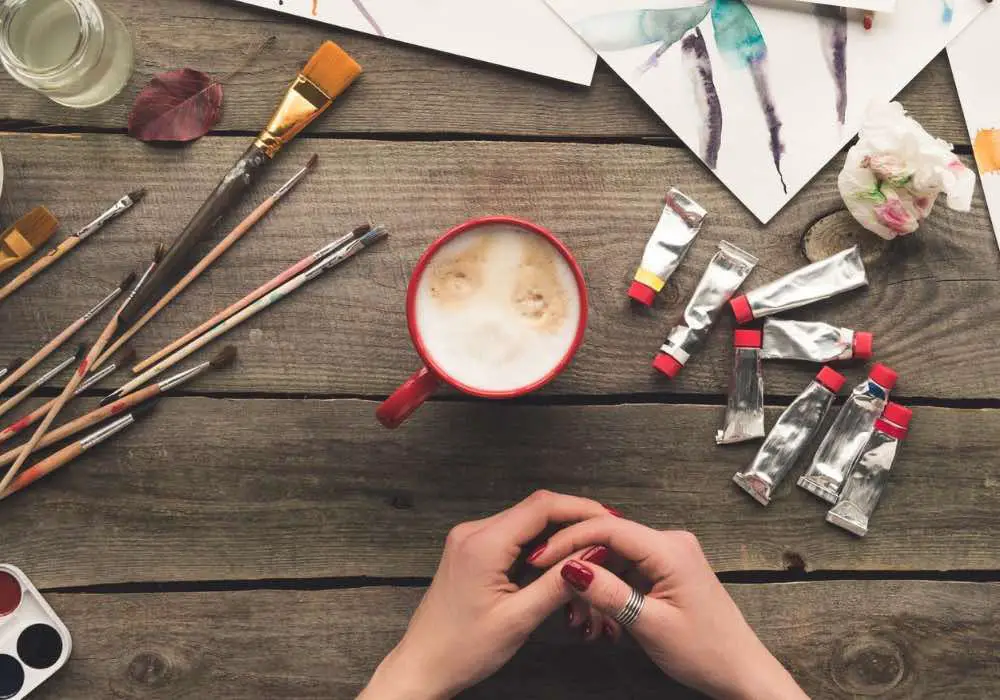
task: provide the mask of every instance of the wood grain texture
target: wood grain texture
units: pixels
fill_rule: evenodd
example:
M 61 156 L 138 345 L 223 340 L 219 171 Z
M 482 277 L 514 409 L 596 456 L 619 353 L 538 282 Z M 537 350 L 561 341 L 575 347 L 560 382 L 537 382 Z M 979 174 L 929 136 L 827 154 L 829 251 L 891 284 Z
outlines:
M 424 590 L 413 588 L 364 588 L 351 590 L 106 595 L 56 594 L 47 597 L 74 634 L 74 655 L 64 669 L 31 697 L 43 700 L 71 697 L 78 700 L 131 699 L 354 698 L 374 668 L 400 637 Z M 789 668 L 812 699 L 870 697 L 915 700 L 943 697 L 988 698 L 996 691 L 1000 584 L 915 582 L 841 581 L 837 582 L 729 586 L 729 590 L 765 643 Z M 559 697 L 600 700 L 701 697 L 670 682 L 632 643 L 583 645 L 571 637 L 558 618 L 548 621 L 505 669 L 460 697 L 487 700 L 516 697 L 526 700 Z
M 370 576 L 432 576 L 447 532 L 453 525 L 500 511 L 540 488 L 592 497 L 656 528 L 688 528 L 697 534 L 719 571 L 774 570 L 803 566 L 808 570 L 983 570 L 1000 568 L 1000 524 L 994 514 L 1000 510 L 1000 412 L 920 407 L 868 536 L 861 541 L 824 522 L 825 505 L 787 480 L 774 503 L 765 510 L 731 483 L 732 474 L 751 460 L 756 446 L 715 447 L 712 438 L 723 408 L 684 405 L 530 406 L 438 402 L 424 407 L 411 424 L 391 433 L 375 423 L 373 402 L 353 400 L 312 401 L 167 398 L 144 422 L 0 505 L 0 552 L 30 572 L 38 586 L 53 587 L 123 582 Z
M 214 0 L 172 0 L 168 3 L 108 0 L 105 4 L 119 14 L 131 29 L 136 49 L 136 71 L 124 92 L 108 104 L 90 111 L 62 108 L 16 83 L 0 71 L 0 122 L 125 129 L 129 109 L 139 89 L 158 71 L 190 67 L 221 77 L 236 68 L 247 50 L 272 32 L 277 35 L 276 45 L 225 84 L 224 114 L 217 130 L 261 130 L 288 82 L 324 38 L 338 42 L 364 66 L 365 76 L 324 118 L 311 127 L 312 133 L 478 133 L 521 135 L 624 137 L 674 137 L 657 116 L 602 63 L 590 89 L 474 62 L 233 3 Z M 902 92 L 901 101 L 932 134 L 956 143 L 969 143 L 948 64 L 943 53 Z
M 727 239 L 758 255 L 762 262 L 747 284 L 749 289 L 805 264 L 799 240 L 811 225 L 843 207 L 835 183 L 839 162 L 831 165 L 767 227 L 762 226 L 684 150 L 651 146 L 472 142 L 412 143 L 303 139 L 282 156 L 261 186 L 225 222 L 233 226 L 314 152 L 321 154 L 318 169 L 262 223 L 135 338 L 141 355 L 152 352 L 356 223 L 369 219 L 389 225 L 391 241 L 334 271 L 225 338 L 242 346 L 243 371 L 203 379 L 197 386 L 207 390 L 351 396 L 385 396 L 418 365 L 405 328 L 404 299 L 409 272 L 425 246 L 450 227 L 478 214 L 506 213 L 534 220 L 556 232 L 580 258 L 591 293 L 591 315 L 586 342 L 570 370 L 545 391 L 549 394 L 723 394 L 728 384 L 731 320 L 727 317 L 677 381 L 664 380 L 649 367 L 653 356 L 682 309 L 720 239 Z M 0 306 L 0 359 L 29 354 L 114 285 L 126 269 L 144 267 L 158 241 L 170 242 L 246 144 L 245 137 L 209 137 L 187 149 L 159 149 L 111 135 L 44 136 L 8 135 L 1 138 L 9 177 L 0 213 L 6 220 L 39 203 L 50 204 L 68 234 L 135 185 L 149 185 L 149 195 L 137 208 L 88 241 L 62 263 Z M 898 243 L 869 270 L 870 288 L 791 314 L 874 332 L 877 358 L 901 371 L 900 397 L 993 398 L 1000 387 L 1000 360 L 993 339 L 1000 331 L 1000 259 L 980 194 L 970 215 L 950 212 L 941 204 L 918 234 Z M 631 310 L 625 293 L 670 184 L 678 186 L 710 210 L 709 219 L 684 263 L 652 311 Z M 816 367 L 768 366 L 768 391 L 773 395 L 797 395 Z M 852 381 L 862 375 L 862 367 L 852 368 Z

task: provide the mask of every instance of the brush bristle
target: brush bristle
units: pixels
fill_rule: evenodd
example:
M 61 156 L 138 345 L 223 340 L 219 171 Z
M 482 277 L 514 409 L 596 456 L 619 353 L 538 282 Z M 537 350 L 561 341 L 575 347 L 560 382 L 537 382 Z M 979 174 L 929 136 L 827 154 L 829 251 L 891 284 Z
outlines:
M 134 420 L 137 420 L 149 414 L 158 405 L 158 398 L 154 398 L 140 404 L 131 410 L 131 414 Z
M 303 76 L 310 80 L 331 99 L 335 98 L 349 86 L 362 72 L 362 68 L 342 49 L 332 41 L 325 41 L 318 50 L 314 53 L 301 72 Z
M 137 203 L 143 199 L 146 195 L 147 192 L 145 187 L 140 187 L 128 193 L 128 197 L 132 200 L 133 204 Z
M 314 153 L 307 162 L 304 167 L 307 169 L 311 169 L 315 166 L 318 161 L 318 154 Z
M 7 365 L 6 370 L 7 373 L 13 372 L 19 368 L 20 366 L 24 364 L 24 358 L 19 357 L 14 359 Z
M 137 359 L 137 352 L 135 347 L 129 344 L 125 347 L 116 363 L 116 367 L 125 367 L 130 365 Z
M 352 230 L 352 234 L 354 241 L 361 238 L 372 230 L 371 224 L 367 223 L 359 226 Z
M 238 354 L 236 346 L 226 346 L 219 354 L 210 361 L 210 366 L 214 369 L 221 369 L 228 366 L 234 362 Z
M 25 239 L 36 249 L 47 241 L 54 233 L 58 227 L 58 220 L 45 206 L 38 206 L 16 222 L 16 228 Z
M 125 291 L 132 287 L 136 280 L 137 274 L 133 271 L 126 275 L 120 283 L 119 288 L 123 291 Z
M 363 246 L 368 247 L 388 237 L 388 232 L 385 227 L 378 225 L 359 238 L 359 241 Z
M 161 262 L 166 253 L 167 249 L 166 244 L 162 243 L 158 243 L 155 249 L 153 258 L 153 262 L 157 264 Z
M 74 356 L 75 360 L 79 361 L 83 360 L 87 353 L 87 349 L 88 347 L 86 343 L 80 343 L 77 347 Z

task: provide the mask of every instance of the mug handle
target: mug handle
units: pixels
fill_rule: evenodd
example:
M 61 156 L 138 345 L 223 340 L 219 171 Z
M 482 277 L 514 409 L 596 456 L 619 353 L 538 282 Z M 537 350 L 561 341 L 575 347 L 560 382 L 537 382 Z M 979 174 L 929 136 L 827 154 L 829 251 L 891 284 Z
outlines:
M 394 429 L 403 423 L 414 412 L 421 406 L 438 387 L 440 379 L 428 367 L 423 367 L 412 375 L 376 409 L 376 418 L 387 428 Z

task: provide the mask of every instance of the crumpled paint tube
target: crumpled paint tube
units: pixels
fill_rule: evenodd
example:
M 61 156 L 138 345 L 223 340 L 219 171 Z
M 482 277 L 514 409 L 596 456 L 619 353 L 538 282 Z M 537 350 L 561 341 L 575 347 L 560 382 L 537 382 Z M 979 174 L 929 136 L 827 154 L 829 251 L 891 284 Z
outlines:
M 889 402 L 880 418 L 875 422 L 874 429 L 856 462 L 845 484 L 839 501 L 826 515 L 826 521 L 845 529 L 861 538 L 867 534 L 871 517 L 885 487 L 901 440 L 906 436 L 912 416 L 912 411 L 898 404 Z
M 819 322 L 809 322 L 775 319 L 769 319 L 764 322 L 761 359 L 797 360 L 824 363 L 840 360 L 860 359 L 867 360 L 873 356 L 873 333 L 856 331 Z
M 725 241 L 720 241 L 718 248 L 697 286 L 684 312 L 683 322 L 672 329 L 653 362 L 654 368 L 671 378 L 675 378 L 693 353 L 700 348 L 725 305 L 757 264 L 758 258 Z
M 764 392 L 760 353 L 762 334 L 760 330 L 736 329 L 734 333 L 734 344 L 735 354 L 726 412 L 723 426 L 715 435 L 716 444 L 732 444 L 761 438 L 765 436 L 763 398 Z
M 631 298 L 647 306 L 652 304 L 656 294 L 661 291 L 670 275 L 675 271 L 694 240 L 706 215 L 706 210 L 678 190 L 671 187 L 665 198 L 665 206 L 656 227 L 645 248 L 640 266 L 636 273 L 628 293 Z
M 730 304 L 737 321 L 742 324 L 748 323 L 756 318 L 761 318 L 800 307 L 867 285 L 868 281 L 858 245 L 828 258 L 801 268 L 764 286 L 733 299 Z
M 829 367 L 824 367 L 810 384 L 780 416 L 749 466 L 734 475 L 733 481 L 762 505 L 768 506 L 776 488 L 795 465 L 818 432 L 837 394 L 842 388 L 846 380 L 844 376 Z
M 875 364 L 865 382 L 855 388 L 819 446 L 807 471 L 797 482 L 799 486 L 831 504 L 835 504 L 845 479 L 872 432 L 876 420 L 882 413 L 888 400 L 889 393 L 895 386 L 898 376 L 894 371 L 882 364 Z

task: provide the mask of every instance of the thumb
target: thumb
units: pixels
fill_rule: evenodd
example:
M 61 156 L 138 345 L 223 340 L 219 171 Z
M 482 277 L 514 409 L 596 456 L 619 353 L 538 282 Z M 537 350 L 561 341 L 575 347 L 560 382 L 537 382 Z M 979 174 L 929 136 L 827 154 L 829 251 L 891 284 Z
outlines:
M 560 573 L 560 566 L 556 565 L 549 568 L 536 580 L 514 595 L 515 606 L 523 617 L 538 624 L 561 607 L 570 602 L 573 597 L 572 591 L 565 583 Z M 607 547 L 599 545 L 573 554 L 582 561 L 600 565 L 607 559 L 609 552 Z
M 617 576 L 600 566 L 571 559 L 562 566 L 559 573 L 565 583 L 564 588 L 572 588 L 580 597 L 609 618 L 613 620 L 624 607 L 632 592 L 632 588 Z

